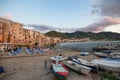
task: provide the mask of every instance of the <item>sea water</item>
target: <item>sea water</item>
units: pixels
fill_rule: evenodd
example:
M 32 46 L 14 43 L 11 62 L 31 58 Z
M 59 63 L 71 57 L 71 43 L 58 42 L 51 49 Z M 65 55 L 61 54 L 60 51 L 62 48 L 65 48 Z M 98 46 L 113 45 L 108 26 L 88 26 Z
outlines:
M 95 47 L 99 46 L 100 47 L 101 46 L 102 47 L 106 46 L 116 48 L 120 48 L 120 41 L 93 41 L 91 42 L 68 42 L 60 43 L 56 46 L 59 48 L 67 49 L 78 50 L 88 51 L 92 51 L 92 48 Z

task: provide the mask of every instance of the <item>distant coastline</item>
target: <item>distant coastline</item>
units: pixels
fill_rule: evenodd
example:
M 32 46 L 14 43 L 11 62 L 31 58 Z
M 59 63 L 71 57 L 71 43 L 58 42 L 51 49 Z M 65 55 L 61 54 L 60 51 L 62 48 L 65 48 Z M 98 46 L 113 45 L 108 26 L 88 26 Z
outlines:
M 116 41 L 120 40 L 120 34 L 119 33 L 109 32 L 101 32 L 97 33 L 87 32 L 78 31 L 71 33 L 64 33 L 55 31 L 51 31 L 47 33 L 44 35 L 51 37 L 58 37 L 62 39 L 62 40 L 66 39 L 70 40 L 74 39 L 72 40 L 80 40 L 81 39 L 83 41 L 92 41 L 90 40 L 95 41 L 102 41 L 100 40 L 105 41 Z
M 78 50 L 88 51 L 92 51 L 93 46 L 94 47 L 99 48 L 105 48 L 113 50 L 120 50 L 120 41 L 89 41 L 85 42 L 67 42 L 59 43 L 57 46 L 57 48 L 67 49 Z

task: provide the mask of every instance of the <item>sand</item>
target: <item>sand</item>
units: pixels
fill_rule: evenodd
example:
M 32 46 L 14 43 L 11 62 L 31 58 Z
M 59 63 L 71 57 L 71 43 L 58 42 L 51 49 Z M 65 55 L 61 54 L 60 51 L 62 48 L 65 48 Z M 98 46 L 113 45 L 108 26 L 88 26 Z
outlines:
M 41 56 L 33 56 L 29 57 L 23 56 L 25 57 L 9 58 L 1 58 L 0 61 L 0 65 L 1 65 L 5 68 L 5 72 L 1 74 L 0 75 L 0 80 L 55 80 L 57 79 L 54 75 L 50 70 L 50 65 L 51 67 L 50 61 L 50 57 L 52 56 L 59 55 L 61 53 L 66 55 L 66 56 L 79 54 L 79 52 L 78 51 L 62 50 L 61 52 L 57 53 L 51 52 L 53 53 L 46 53 L 45 55 Z M 77 73 L 71 70 L 70 69 L 70 73 L 67 77 L 67 80 L 97 80 L 97 78 L 95 78 L 94 73 L 90 73 L 87 75 L 81 75 L 80 73 L 80 75 Z M 96 56 L 92 55 L 92 52 L 91 55 L 87 56 L 79 56 L 82 58 L 88 60 L 93 60 L 91 59 L 96 58 Z M 47 65 L 47 69 L 44 68 L 44 62 L 46 59 L 48 63 Z M 22 55 L 25 54 L 25 55 L 27 54 L 23 52 Z

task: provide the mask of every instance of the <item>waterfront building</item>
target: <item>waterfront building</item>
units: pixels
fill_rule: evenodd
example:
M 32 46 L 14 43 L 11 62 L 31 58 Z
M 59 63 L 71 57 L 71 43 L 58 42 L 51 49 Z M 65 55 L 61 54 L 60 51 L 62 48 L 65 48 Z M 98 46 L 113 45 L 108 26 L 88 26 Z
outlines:
M 54 44 L 61 42 L 61 39 L 59 38 L 48 37 L 41 33 L 37 31 L 26 29 L 23 28 L 24 25 L 20 23 L 9 20 L 8 19 L 0 18 L 0 43 L 12 43 L 14 45 L 34 45 L 35 43 L 39 43 L 39 46 L 42 46 L 40 47 L 44 46 Z

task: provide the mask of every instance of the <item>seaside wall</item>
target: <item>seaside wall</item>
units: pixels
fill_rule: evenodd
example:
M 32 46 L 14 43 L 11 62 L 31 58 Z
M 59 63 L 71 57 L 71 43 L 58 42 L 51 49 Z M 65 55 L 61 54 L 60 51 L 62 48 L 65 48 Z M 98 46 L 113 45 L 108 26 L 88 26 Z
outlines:
M 15 22 L 12 21 L 7 19 L 1 18 L 0 19 L 0 43 L 12 43 L 14 45 L 34 45 L 34 43 L 39 43 L 39 46 L 43 47 L 44 46 L 49 45 L 56 44 L 61 42 L 61 39 L 59 38 L 48 37 L 43 34 L 40 33 L 40 32 L 32 30 L 26 29 L 23 28 L 23 24 Z

